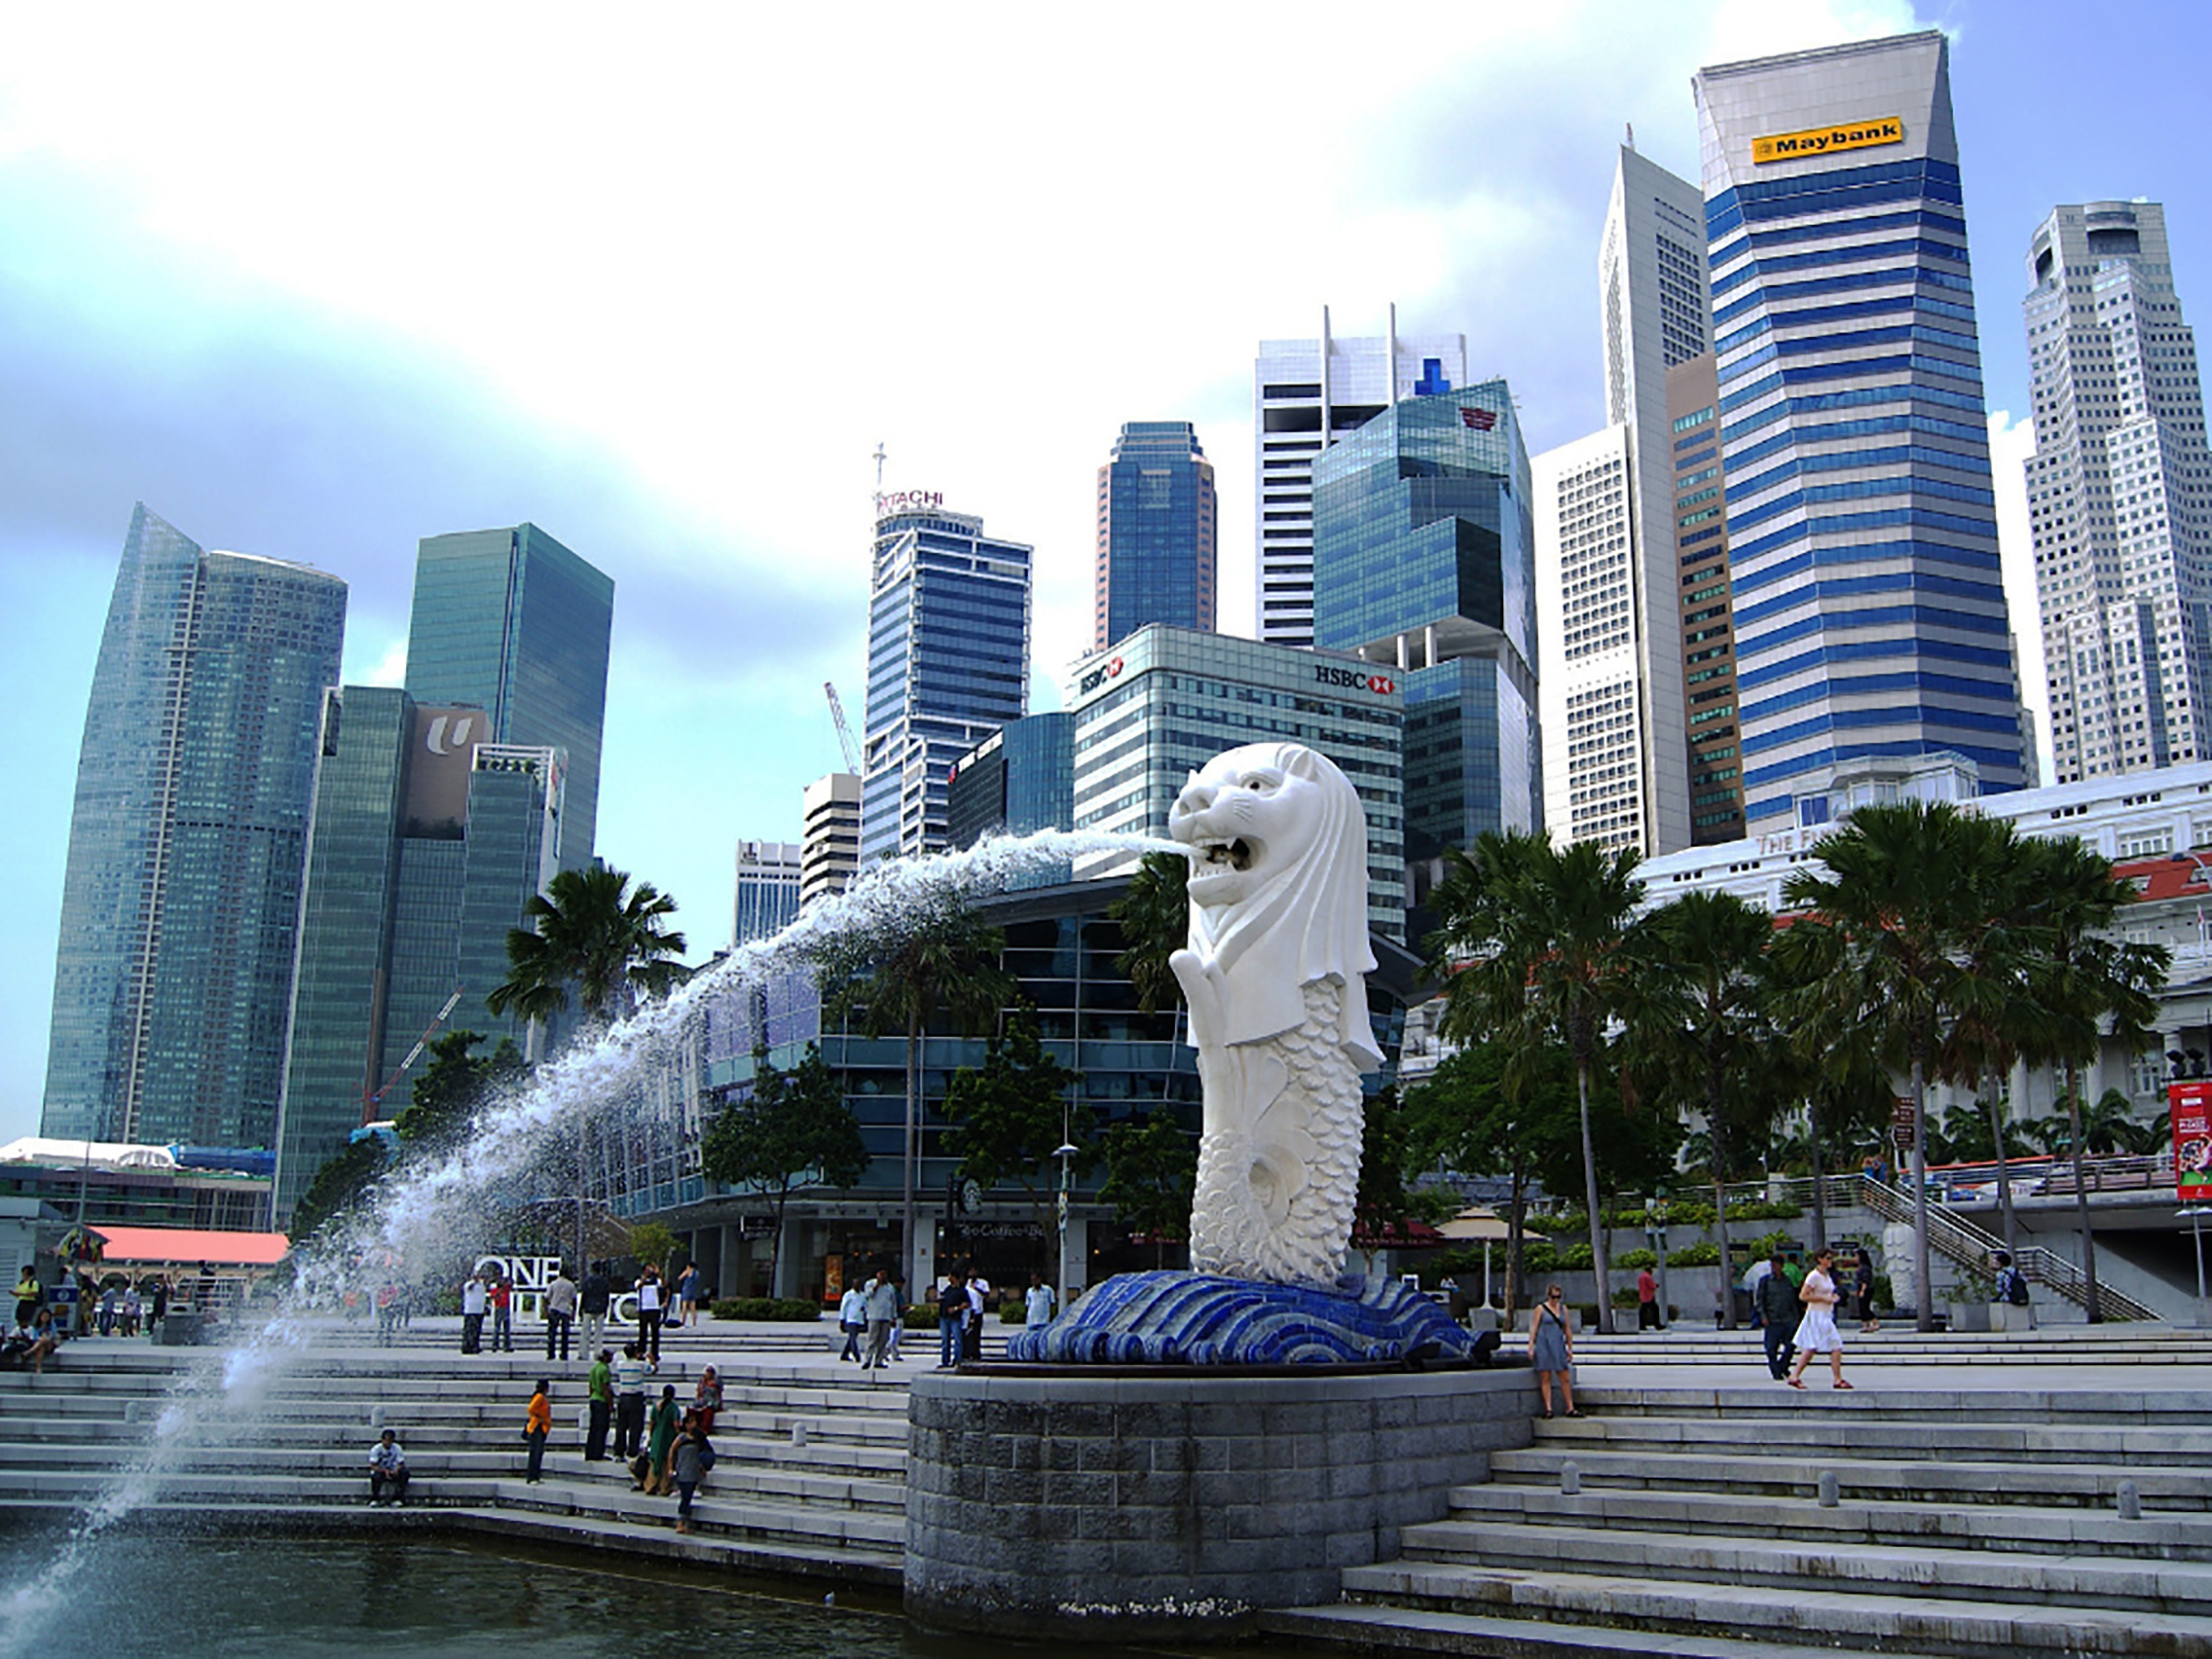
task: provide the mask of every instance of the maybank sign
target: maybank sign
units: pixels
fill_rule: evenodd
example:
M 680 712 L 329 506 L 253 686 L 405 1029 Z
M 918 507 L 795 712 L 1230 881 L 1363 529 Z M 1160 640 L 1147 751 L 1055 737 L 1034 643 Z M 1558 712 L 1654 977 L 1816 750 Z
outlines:
M 1901 117 L 1883 117 L 1776 135 L 1753 138 L 1753 161 L 1758 165 L 1903 142 L 1904 134 Z

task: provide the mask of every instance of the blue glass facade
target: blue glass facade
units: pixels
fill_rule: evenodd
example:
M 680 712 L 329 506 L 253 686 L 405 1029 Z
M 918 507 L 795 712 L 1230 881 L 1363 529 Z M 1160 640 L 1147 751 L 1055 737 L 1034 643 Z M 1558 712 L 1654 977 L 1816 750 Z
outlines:
M 1216 515 L 1212 465 L 1204 458 L 1194 428 L 1184 422 L 1125 423 L 1108 463 L 1099 469 L 1097 489 L 1097 547 L 1094 586 L 1094 649 L 1103 649 L 1151 621 L 1206 633 L 1214 630 L 1216 613 Z
M 1313 466 L 1315 643 L 1397 668 L 1406 696 L 1405 848 L 1417 903 L 1441 854 L 1494 828 L 1534 829 L 1544 821 L 1535 673 L 1534 526 L 1529 459 L 1508 387 L 1496 381 L 1397 402 L 1323 453 Z
M 946 780 L 953 763 L 993 731 L 1022 717 L 1026 710 L 1032 549 L 986 536 L 979 518 L 932 510 L 889 513 L 877 520 L 872 572 L 862 818 L 861 864 L 942 849 L 947 844 Z
M 337 676 L 346 605 L 345 584 L 302 565 L 202 549 L 140 505 L 133 514 L 101 646 L 82 742 L 62 906 L 42 1130 L 47 1136 L 241 1146 L 268 1145 L 274 1140 L 320 700 Z
M 963 849 L 991 835 L 1021 836 L 1044 830 L 1073 829 L 1073 715 L 1057 711 L 1014 721 L 957 761 L 947 782 L 948 845 Z M 1071 879 L 1071 867 L 1064 864 L 1019 878 L 1017 887 L 1055 886 Z
M 523 523 L 514 527 L 428 537 L 419 543 L 405 688 L 419 703 L 471 705 L 488 713 L 493 742 L 559 748 L 568 762 L 558 855 L 562 867 L 580 867 L 591 862 L 614 589 L 612 580 L 535 525 Z
M 1821 800 L 1838 764 L 1950 752 L 1974 761 L 1986 792 L 2020 789 L 2025 781 L 2017 679 L 2002 583 L 1963 198 L 1942 35 L 1933 33 L 1701 71 L 1695 83 L 1704 133 L 1708 250 L 1715 314 L 1720 448 L 1737 662 L 1746 827 L 1751 834 L 1791 824 L 1799 793 Z M 1888 141 L 1774 161 L 1755 140 L 1880 117 Z

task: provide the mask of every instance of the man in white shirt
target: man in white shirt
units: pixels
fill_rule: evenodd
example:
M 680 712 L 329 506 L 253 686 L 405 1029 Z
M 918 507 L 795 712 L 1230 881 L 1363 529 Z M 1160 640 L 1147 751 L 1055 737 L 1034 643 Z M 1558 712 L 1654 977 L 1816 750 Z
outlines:
M 860 1339 L 868 1327 L 865 1303 L 866 1290 L 849 1282 L 841 1296 L 839 1318 L 845 1341 L 840 1356 L 841 1361 L 861 1361 Z M 868 1289 L 875 1283 L 872 1277 L 868 1282 Z
M 488 1305 L 488 1290 L 482 1274 L 473 1274 L 464 1282 L 461 1289 L 463 1325 L 461 1351 L 465 1354 L 475 1354 L 481 1351 L 482 1329 Z
M 402 1448 L 396 1440 L 394 1430 L 387 1428 L 382 1431 L 380 1442 L 373 1447 L 369 1457 L 372 1503 L 380 1502 L 387 1493 L 394 1504 L 401 1502 L 409 1477 Z
M 985 1313 L 990 1282 L 980 1274 L 971 1274 L 967 1282 L 967 1291 L 970 1303 L 970 1316 L 962 1334 L 965 1358 L 980 1361 Z
M 645 1418 L 645 1389 L 650 1367 L 641 1354 L 637 1343 L 624 1346 L 621 1357 L 615 1360 L 612 1369 L 616 1411 L 615 1456 L 625 1464 L 640 1451 Z
M 892 1332 L 900 1310 L 900 1286 L 895 1271 L 885 1270 L 871 1280 L 865 1298 L 865 1308 L 870 1340 L 864 1366 L 870 1368 L 884 1368 Z
M 547 1329 L 547 1359 L 565 1361 L 570 1358 L 570 1344 L 579 1298 L 578 1286 L 568 1274 L 564 1263 L 545 1294 Z
M 1055 1313 L 1055 1298 L 1053 1290 L 1044 1283 L 1041 1275 L 1032 1273 L 1029 1288 L 1025 1293 L 1025 1327 L 1033 1329 L 1050 1323 Z

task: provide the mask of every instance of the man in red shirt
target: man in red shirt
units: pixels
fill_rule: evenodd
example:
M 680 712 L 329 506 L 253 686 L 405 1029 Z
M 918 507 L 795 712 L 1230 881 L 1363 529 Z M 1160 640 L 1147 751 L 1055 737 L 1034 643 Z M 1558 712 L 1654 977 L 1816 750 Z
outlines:
M 492 1348 L 494 1351 L 514 1352 L 512 1321 L 513 1282 L 503 1272 L 495 1277 L 489 1290 L 493 1327 Z
M 1650 1267 L 1639 1270 L 1636 1281 L 1639 1329 L 1656 1330 L 1662 1328 L 1662 1316 L 1657 1302 L 1658 1284 Z

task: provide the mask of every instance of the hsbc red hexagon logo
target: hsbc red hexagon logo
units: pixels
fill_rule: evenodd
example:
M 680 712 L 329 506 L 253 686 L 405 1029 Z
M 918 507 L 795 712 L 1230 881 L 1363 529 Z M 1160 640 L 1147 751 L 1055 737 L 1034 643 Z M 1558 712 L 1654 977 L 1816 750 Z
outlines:
M 1380 695 L 1391 695 L 1396 689 L 1395 681 L 1386 676 L 1378 674 L 1369 677 L 1366 683 L 1369 690 Z
M 1099 685 L 1118 677 L 1124 669 L 1124 659 L 1118 656 L 1093 669 L 1083 677 L 1077 688 L 1077 695 L 1084 695 Z

